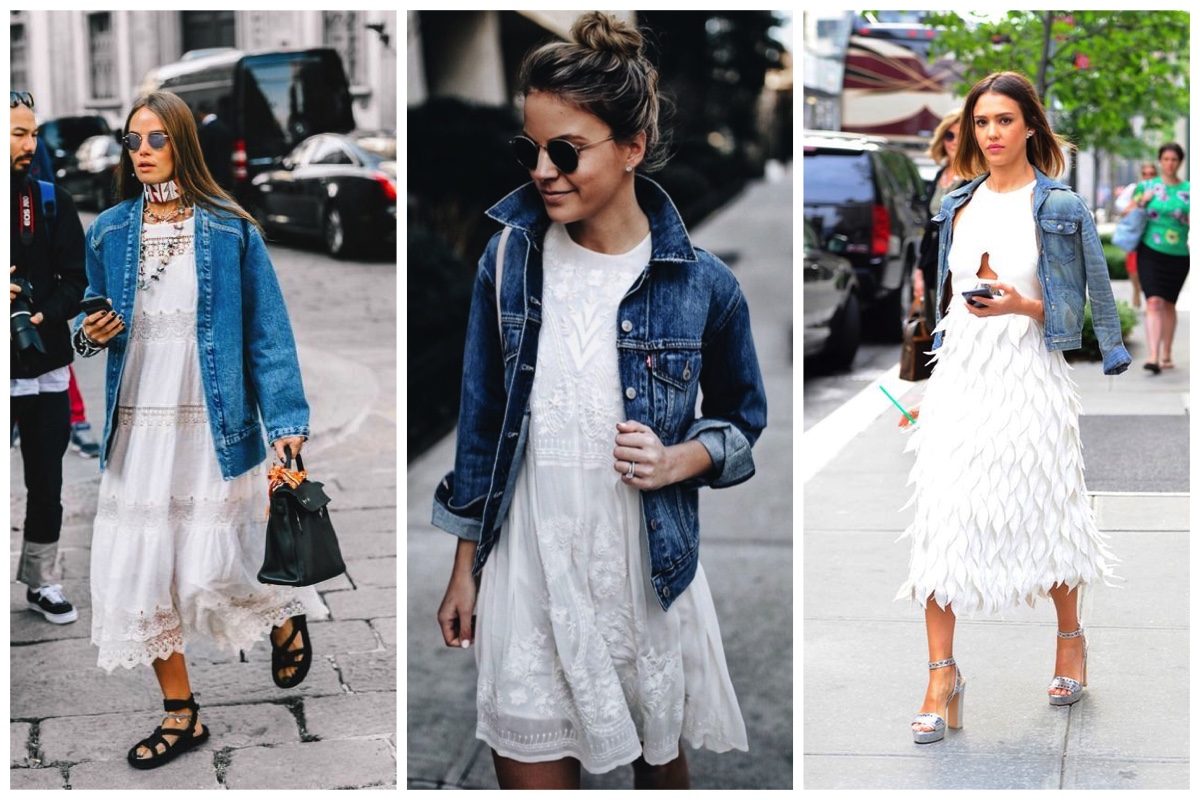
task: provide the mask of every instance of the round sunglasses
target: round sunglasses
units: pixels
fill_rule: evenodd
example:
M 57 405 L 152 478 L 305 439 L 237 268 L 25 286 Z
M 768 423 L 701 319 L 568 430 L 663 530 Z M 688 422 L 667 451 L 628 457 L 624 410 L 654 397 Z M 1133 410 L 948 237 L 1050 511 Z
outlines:
M 524 135 L 518 135 L 508 142 L 517 160 L 525 169 L 532 171 L 537 168 L 540 150 L 545 149 L 551 161 L 558 170 L 568 175 L 578 168 L 580 152 L 604 142 L 614 140 L 612 136 L 602 140 L 579 146 L 562 139 L 552 139 L 543 147 Z
M 150 146 L 154 150 L 162 150 L 166 145 L 169 136 L 167 133 L 158 131 L 149 133 L 146 139 Z M 141 146 L 143 137 L 137 133 L 128 133 L 122 139 L 123 144 L 129 151 L 134 152 L 138 151 Z

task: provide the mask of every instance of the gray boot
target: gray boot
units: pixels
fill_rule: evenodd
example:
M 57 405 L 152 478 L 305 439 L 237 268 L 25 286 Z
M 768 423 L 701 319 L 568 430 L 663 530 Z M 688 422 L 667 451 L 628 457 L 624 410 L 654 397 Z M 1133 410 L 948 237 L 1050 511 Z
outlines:
M 23 546 L 17 576 L 17 580 L 35 590 L 55 582 L 54 570 L 58 549 L 58 542 L 46 544 L 32 542 L 25 540 Z

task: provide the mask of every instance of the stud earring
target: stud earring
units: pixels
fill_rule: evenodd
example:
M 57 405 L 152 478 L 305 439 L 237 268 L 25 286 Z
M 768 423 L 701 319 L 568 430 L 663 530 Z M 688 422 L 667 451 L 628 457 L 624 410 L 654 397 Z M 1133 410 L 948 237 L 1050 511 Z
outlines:
M 1034 132 L 1032 131 L 1027 131 L 1026 137 L 1029 138 L 1031 138 L 1032 137 Z
M 627 165 L 625 169 L 626 172 L 628 173 L 632 172 L 633 168 L 631 165 Z

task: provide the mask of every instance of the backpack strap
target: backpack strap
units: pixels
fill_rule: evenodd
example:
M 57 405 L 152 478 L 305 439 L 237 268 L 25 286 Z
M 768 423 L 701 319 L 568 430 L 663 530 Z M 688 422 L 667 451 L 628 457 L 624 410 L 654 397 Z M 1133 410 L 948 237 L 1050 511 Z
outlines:
M 54 183 L 42 180 L 38 180 L 42 201 L 43 212 L 49 235 L 53 238 L 57 213 L 56 190 Z
M 496 264 L 496 288 L 498 331 L 503 340 L 503 331 L 500 319 L 501 311 L 501 290 L 505 250 L 508 239 L 512 231 L 512 227 L 506 226 L 502 232 L 498 245 Z

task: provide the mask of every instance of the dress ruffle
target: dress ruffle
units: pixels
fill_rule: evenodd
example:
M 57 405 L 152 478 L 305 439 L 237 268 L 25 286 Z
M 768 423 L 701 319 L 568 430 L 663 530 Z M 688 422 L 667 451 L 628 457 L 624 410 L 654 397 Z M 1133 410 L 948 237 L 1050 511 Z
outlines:
M 1057 584 L 1088 585 L 1113 577 L 1114 557 L 1096 526 L 1085 483 L 1078 419 L 1081 406 L 1063 354 L 1046 350 L 1040 324 L 1025 316 L 974 317 L 962 303 L 955 303 L 937 328 L 945 338 L 933 357 L 936 367 L 921 406 L 920 419 L 905 448 L 917 454 L 907 482 L 915 488 L 906 508 L 915 506 L 915 518 L 900 538 L 912 539 L 909 575 L 895 599 L 907 597 L 923 607 L 930 595 L 941 608 L 992 613 L 1025 603 L 1031 606 Z

